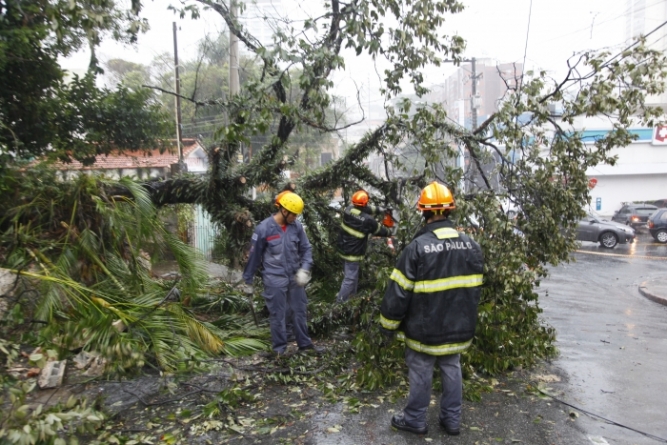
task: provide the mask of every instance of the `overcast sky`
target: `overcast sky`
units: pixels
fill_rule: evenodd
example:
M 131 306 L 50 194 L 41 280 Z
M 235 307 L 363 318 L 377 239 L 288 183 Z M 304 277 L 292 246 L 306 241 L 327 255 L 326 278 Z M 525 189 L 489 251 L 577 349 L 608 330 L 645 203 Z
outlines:
M 458 34 L 467 40 L 467 57 L 487 57 L 505 62 L 526 62 L 527 69 L 536 68 L 547 69 L 557 75 L 564 70 L 567 58 L 578 51 L 608 47 L 616 48 L 625 42 L 625 20 L 628 7 L 625 0 L 532 0 L 514 0 L 463 0 L 466 10 L 448 18 L 444 31 L 449 34 Z M 110 42 L 103 44 L 99 51 L 100 59 L 120 58 L 148 64 L 155 55 L 166 52 L 173 54 L 172 21 L 178 22 L 179 58 L 190 59 L 195 56 L 196 42 L 208 33 L 214 34 L 223 29 L 222 20 L 214 11 L 203 14 L 206 18 L 195 21 L 187 19 L 182 20 L 167 10 L 168 0 L 148 0 L 144 10 L 152 30 L 141 36 L 137 48 L 126 47 Z M 369 84 L 374 92 L 369 96 L 365 93 L 363 101 L 380 101 L 376 91 L 379 86 L 379 80 L 369 59 L 358 59 L 348 57 L 346 72 L 337 73 L 334 79 L 338 95 L 346 95 L 353 99 L 356 85 L 366 92 Z M 443 82 L 455 68 L 449 66 L 436 70 L 427 70 L 427 83 L 435 85 Z M 63 62 L 65 68 L 73 70 L 85 70 L 89 56 L 83 52 Z M 319 3 L 315 0 L 282 0 L 304 14 L 305 9 Z M 646 0 L 648 6 L 665 0 Z

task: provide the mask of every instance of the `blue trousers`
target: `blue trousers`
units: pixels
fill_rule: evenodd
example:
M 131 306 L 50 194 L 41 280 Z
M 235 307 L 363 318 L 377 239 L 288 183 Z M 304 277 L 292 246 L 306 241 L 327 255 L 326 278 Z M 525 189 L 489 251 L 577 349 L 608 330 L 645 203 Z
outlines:
M 426 427 L 426 413 L 430 402 L 432 387 L 432 381 L 434 365 L 439 366 L 443 390 L 440 402 L 440 420 L 449 427 L 457 429 L 460 425 L 462 402 L 462 377 L 460 365 L 460 354 L 437 356 L 430 355 L 415 351 L 406 346 L 406 363 L 409 369 L 409 395 L 407 405 L 404 410 L 404 417 L 407 423 L 417 428 Z
M 307 299 L 304 287 L 297 286 L 292 280 L 287 288 L 281 287 L 265 287 L 263 295 L 270 315 L 270 328 L 272 343 L 272 349 L 277 353 L 281 354 L 285 352 L 287 345 L 286 322 L 286 315 L 291 315 L 294 334 L 297 344 L 300 348 L 311 345 L 312 341 L 308 335 L 307 328 Z
M 344 260 L 344 278 L 336 298 L 336 303 L 342 303 L 348 301 L 350 297 L 356 295 L 359 277 L 360 262 Z

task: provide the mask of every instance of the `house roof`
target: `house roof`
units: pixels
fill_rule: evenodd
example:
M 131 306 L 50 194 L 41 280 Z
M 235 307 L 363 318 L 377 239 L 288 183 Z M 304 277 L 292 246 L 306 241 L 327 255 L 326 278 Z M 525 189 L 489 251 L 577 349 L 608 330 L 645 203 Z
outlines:
M 97 155 L 94 164 L 84 166 L 81 162 L 74 160 L 69 163 L 58 162 L 54 166 L 60 170 L 102 170 L 121 169 L 144 168 L 168 168 L 172 164 L 178 163 L 179 157 L 177 151 L 176 145 L 168 147 L 162 154 L 158 149 L 150 150 L 146 152 L 140 152 L 119 154 L 117 151 L 107 155 Z M 202 145 L 195 139 L 182 139 L 184 159 Z

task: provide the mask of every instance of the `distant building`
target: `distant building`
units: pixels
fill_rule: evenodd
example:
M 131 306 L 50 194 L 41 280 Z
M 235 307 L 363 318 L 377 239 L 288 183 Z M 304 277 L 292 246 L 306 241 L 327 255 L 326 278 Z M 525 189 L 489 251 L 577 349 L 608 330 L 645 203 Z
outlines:
M 442 104 L 451 120 L 458 123 L 468 129 L 478 126 L 499 109 L 500 103 L 508 93 L 508 89 L 516 89 L 523 74 L 523 65 L 519 63 L 499 63 L 492 59 L 475 59 L 474 70 L 472 61 L 463 63 L 456 72 L 447 78 L 443 84 L 433 87 L 427 101 Z M 450 165 L 457 165 L 465 169 L 467 178 L 463 186 L 466 191 L 471 191 L 475 188 L 475 184 L 483 184 L 476 165 L 470 161 L 468 153 L 461 153 L 458 159 L 451 159 L 443 162 Z M 496 168 L 496 160 L 492 161 L 481 166 L 491 180 L 491 186 L 496 190 L 499 186 L 496 175 L 490 173 Z
M 87 166 L 76 160 L 69 163 L 56 163 L 55 168 L 61 172 L 62 179 L 70 179 L 82 172 L 103 175 L 111 178 L 130 177 L 141 179 L 167 178 L 171 176 L 172 165 L 177 164 L 179 159 L 176 145 L 174 140 L 174 145 L 168 148 L 162 153 L 156 149 L 146 152 L 126 153 L 122 154 L 117 152 L 106 155 L 97 155 L 94 163 Z M 188 172 L 195 173 L 205 173 L 208 168 L 208 159 L 203 147 L 194 139 L 183 139 L 183 152 L 184 162 L 188 168 Z
M 618 155 L 618 160 L 614 166 L 602 165 L 587 170 L 587 175 L 596 185 L 590 191 L 592 202 L 590 207 L 604 215 L 611 215 L 620 208 L 623 202 L 649 201 L 667 198 L 667 127 L 648 128 L 637 125 L 629 130 L 639 138 L 628 146 L 613 150 L 611 154 Z M 646 35 L 667 21 L 667 2 L 650 0 L 626 0 L 626 37 L 629 43 L 641 35 Z M 576 119 L 574 128 L 583 132 L 586 143 L 592 145 L 595 139 L 604 135 L 611 129 L 613 123 L 609 118 L 597 117 Z M 667 53 L 667 27 L 663 27 L 648 37 L 647 42 L 650 48 Z M 658 106 L 667 107 L 667 92 L 660 95 L 648 97 L 647 104 Z
M 523 65 L 519 63 L 515 64 L 509 63 L 498 63 L 491 59 L 475 59 L 476 85 L 476 94 L 473 98 L 472 62 L 467 62 L 462 64 L 456 72 L 447 78 L 443 84 L 433 87 L 431 93 L 428 97 L 428 101 L 442 103 L 451 119 L 462 124 L 467 128 L 472 128 L 473 106 L 476 108 L 478 125 L 498 109 L 498 105 L 507 92 L 508 88 L 516 88 L 518 79 L 523 75 Z M 461 111 L 461 102 L 463 106 Z
M 667 1 L 643 0 L 626 0 L 626 24 L 625 35 L 628 43 L 642 35 L 647 35 L 667 21 Z M 667 26 L 663 26 L 648 37 L 647 42 L 650 48 L 663 52 L 667 52 Z M 667 92 L 657 96 L 652 96 L 647 102 L 653 105 L 661 106 L 667 110 Z
M 590 191 L 591 199 L 591 208 L 604 215 L 609 216 L 619 209 L 624 202 L 633 202 L 650 201 L 667 198 L 667 127 L 645 128 L 638 126 L 630 128 L 630 132 L 637 136 L 637 140 L 627 146 L 612 150 L 610 154 L 618 156 L 617 162 L 614 166 L 603 164 L 588 169 L 586 173 L 595 185 Z M 608 118 L 596 117 L 578 119 L 575 123 L 575 127 L 583 133 L 584 140 L 587 145 L 593 145 L 596 139 L 605 135 L 612 127 L 612 123 Z

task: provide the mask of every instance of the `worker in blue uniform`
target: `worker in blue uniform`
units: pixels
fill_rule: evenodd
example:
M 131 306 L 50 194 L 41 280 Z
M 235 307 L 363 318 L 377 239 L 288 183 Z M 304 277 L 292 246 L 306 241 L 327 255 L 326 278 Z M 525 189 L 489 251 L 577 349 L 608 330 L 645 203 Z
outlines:
M 287 310 L 291 309 L 294 333 L 299 350 L 321 352 L 323 348 L 315 347 L 307 332 L 307 299 L 304 287 L 310 280 L 313 263 L 311 246 L 303 227 L 296 219 L 302 213 L 304 206 L 303 200 L 296 193 L 286 193 L 280 197 L 278 211 L 258 224 L 252 236 L 249 259 L 243 273 L 243 278 L 246 284 L 244 290 L 249 293 L 253 292 L 252 284 L 253 278 L 259 267 L 263 267 L 262 274 L 264 289 L 263 295 L 270 315 L 270 326 L 273 352 L 279 356 L 285 353 L 287 345 L 286 325 L 285 321 Z

